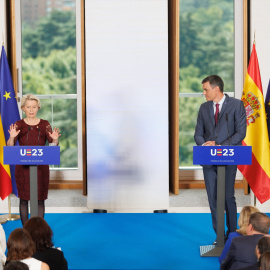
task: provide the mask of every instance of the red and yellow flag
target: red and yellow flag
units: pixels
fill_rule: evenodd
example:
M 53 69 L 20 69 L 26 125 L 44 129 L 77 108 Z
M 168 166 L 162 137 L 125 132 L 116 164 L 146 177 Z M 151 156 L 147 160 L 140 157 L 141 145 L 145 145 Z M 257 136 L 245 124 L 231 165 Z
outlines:
M 3 158 L 3 146 L 6 146 L 5 138 L 3 129 L 1 117 L 0 118 L 0 197 L 3 201 L 12 191 L 12 185 L 11 180 L 10 169 L 9 165 L 4 165 Z
M 269 147 L 268 132 L 265 109 L 263 93 L 258 60 L 255 45 L 253 43 L 253 47 L 247 73 L 242 96 L 242 100 L 246 109 L 247 121 L 247 131 L 245 139 L 243 141 L 243 145 L 252 146 L 252 165 L 239 165 L 238 168 L 241 172 L 248 182 L 253 192 L 261 204 L 270 199 L 270 152 Z

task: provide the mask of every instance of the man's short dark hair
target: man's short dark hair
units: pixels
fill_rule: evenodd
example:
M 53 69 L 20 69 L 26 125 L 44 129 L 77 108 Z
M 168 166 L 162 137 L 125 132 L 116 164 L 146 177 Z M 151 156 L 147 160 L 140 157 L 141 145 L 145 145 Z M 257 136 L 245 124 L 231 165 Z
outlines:
M 202 80 L 202 84 L 208 82 L 211 86 L 212 87 L 216 87 L 217 85 L 222 93 L 224 88 L 224 83 L 222 79 L 217 75 L 211 75 L 207 77 Z
M 270 251 L 270 237 L 268 236 L 263 236 L 258 242 L 257 246 L 258 246 L 259 253 L 262 255 L 265 251 Z
M 260 232 L 264 234 L 268 234 L 269 233 L 270 223 L 270 218 L 265 214 L 260 212 L 256 212 L 256 213 L 251 214 L 249 220 L 249 225 L 250 223 L 255 231 Z

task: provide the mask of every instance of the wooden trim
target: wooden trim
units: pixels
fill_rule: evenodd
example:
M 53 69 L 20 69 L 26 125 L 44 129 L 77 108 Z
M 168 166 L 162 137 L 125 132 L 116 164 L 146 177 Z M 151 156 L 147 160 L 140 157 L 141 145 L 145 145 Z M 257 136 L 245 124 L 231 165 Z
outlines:
M 204 180 L 190 180 L 182 181 L 184 180 L 180 181 L 179 182 L 179 188 L 182 189 L 205 189 L 205 185 Z M 242 180 L 236 180 L 235 183 L 235 188 L 243 188 L 244 185 Z
M 87 161 L 86 144 L 86 91 L 85 60 L 85 1 L 81 0 L 81 69 L 82 75 L 81 73 L 82 79 L 82 140 L 83 170 L 83 195 L 87 195 L 87 164 L 86 159 Z
M 175 194 L 179 194 L 179 127 L 179 0 L 169 0 L 168 3 L 168 20 L 169 62 L 169 184 L 171 192 Z
M 49 185 L 49 189 L 83 189 L 83 181 L 77 181 L 59 180 L 50 180 Z M 82 194 L 85 195 L 87 194 Z

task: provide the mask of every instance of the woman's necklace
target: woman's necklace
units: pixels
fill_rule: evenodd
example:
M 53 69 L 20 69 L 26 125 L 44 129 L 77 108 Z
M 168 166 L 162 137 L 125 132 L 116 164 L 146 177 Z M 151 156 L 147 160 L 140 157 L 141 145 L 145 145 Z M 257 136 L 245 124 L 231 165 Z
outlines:
M 39 123 L 39 119 L 37 118 L 33 118 L 35 119 L 30 120 L 27 118 L 25 118 L 25 120 L 26 124 L 31 125 L 37 125 Z

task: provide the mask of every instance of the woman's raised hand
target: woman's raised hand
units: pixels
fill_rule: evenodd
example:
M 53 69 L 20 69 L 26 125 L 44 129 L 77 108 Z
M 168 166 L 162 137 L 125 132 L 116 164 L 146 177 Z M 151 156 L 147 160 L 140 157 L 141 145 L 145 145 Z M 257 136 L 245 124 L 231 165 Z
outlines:
M 54 141 L 58 141 L 58 138 L 61 136 L 60 131 L 58 128 L 54 128 L 51 134 L 49 131 L 49 135 L 53 140 Z
M 20 132 L 21 131 L 16 129 L 17 127 L 17 125 L 13 124 L 11 124 L 9 130 L 8 131 L 10 135 L 10 138 L 15 138 Z
M 13 124 L 11 124 L 9 129 L 8 131 L 10 135 L 10 136 L 7 142 L 7 146 L 14 146 L 15 137 L 20 133 L 20 130 L 15 129 L 17 128 L 17 125 Z

